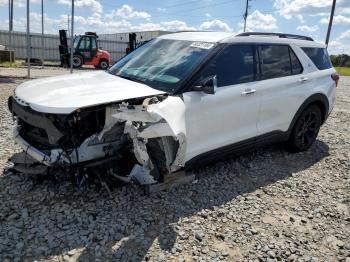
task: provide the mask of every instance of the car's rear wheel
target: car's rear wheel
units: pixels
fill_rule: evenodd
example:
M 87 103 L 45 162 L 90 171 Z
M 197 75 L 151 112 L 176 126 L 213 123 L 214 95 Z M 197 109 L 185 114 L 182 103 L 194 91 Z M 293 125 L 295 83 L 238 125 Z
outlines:
M 98 65 L 98 68 L 103 69 L 101 70 L 105 70 L 108 69 L 109 65 L 109 62 L 106 60 L 101 60 Z
M 294 125 L 292 132 L 287 143 L 288 148 L 292 151 L 297 152 L 305 151 L 310 148 L 316 139 L 321 125 L 322 117 L 321 111 L 319 107 L 315 105 L 312 105 L 305 109 L 302 113 Z

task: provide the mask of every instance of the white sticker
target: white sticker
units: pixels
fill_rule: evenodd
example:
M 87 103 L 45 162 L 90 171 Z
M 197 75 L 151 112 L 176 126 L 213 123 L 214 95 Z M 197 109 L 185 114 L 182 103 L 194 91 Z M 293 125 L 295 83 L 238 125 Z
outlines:
M 190 46 L 192 47 L 206 49 L 211 49 L 214 45 L 213 43 L 201 42 L 193 42 Z

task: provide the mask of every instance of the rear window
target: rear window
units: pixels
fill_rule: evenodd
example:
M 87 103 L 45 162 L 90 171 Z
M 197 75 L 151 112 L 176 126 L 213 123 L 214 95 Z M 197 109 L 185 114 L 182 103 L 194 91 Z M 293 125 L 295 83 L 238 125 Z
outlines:
M 321 70 L 332 68 L 332 66 L 327 50 L 324 48 L 314 48 L 304 47 L 302 49 L 313 62 L 318 69 Z

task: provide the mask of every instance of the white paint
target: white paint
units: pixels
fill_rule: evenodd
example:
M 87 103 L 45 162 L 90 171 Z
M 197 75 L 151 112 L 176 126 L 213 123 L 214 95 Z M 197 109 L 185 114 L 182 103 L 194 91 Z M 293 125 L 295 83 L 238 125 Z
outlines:
M 180 32 L 182 33 L 177 33 L 164 35 L 157 37 L 160 39 L 176 40 L 187 41 L 192 41 L 192 42 L 196 41 L 214 43 L 218 42 L 226 38 L 235 36 L 231 33 L 221 32 Z
M 248 88 L 255 89 L 259 82 L 249 82 L 251 83 L 227 86 L 217 88 L 216 93 L 212 95 L 201 92 L 188 92 L 183 94 L 186 110 L 186 127 L 187 131 L 186 135 L 187 141 L 186 161 L 202 153 L 253 137 L 257 135 L 257 130 L 256 125 L 259 113 L 259 97 L 255 94 L 244 96 L 241 94 Z
M 258 85 L 256 86 L 257 94 L 260 98 L 260 113 L 257 125 L 258 131 L 258 135 L 262 135 L 274 131 L 287 131 L 297 111 L 306 99 L 312 95 L 318 93 L 323 94 L 329 98 L 329 109 L 333 108 L 335 87 L 335 83 L 331 78 L 331 74 L 335 72 L 333 68 L 326 70 L 318 70 L 307 55 L 296 45 L 291 45 L 292 49 L 297 55 L 304 69 L 302 74 L 271 79 L 260 81 Z M 304 77 L 308 80 L 304 82 L 299 81 Z
M 172 136 L 180 143 L 173 163 L 168 167 L 169 171 L 175 171 L 184 166 L 187 161 L 203 153 L 277 130 L 286 131 L 299 107 L 311 94 L 320 93 L 326 95 L 329 100 L 329 111 L 333 108 L 335 100 L 335 84 L 330 75 L 336 71 L 332 69 L 319 71 L 299 46 L 324 48 L 323 44 L 311 41 L 265 37 L 233 37 L 228 33 L 191 32 L 168 35 L 159 37 L 165 39 L 196 41 L 200 41 L 212 43 L 219 41 L 229 43 L 241 42 L 246 43 L 282 43 L 290 45 L 302 63 L 304 70 L 302 74 L 221 87 L 212 95 L 201 92 L 189 92 L 182 94 L 183 100 L 178 96 L 169 96 L 161 102 L 129 108 L 124 105 L 106 108 L 106 131 L 120 120 L 127 121 L 124 132 L 133 139 L 135 156 L 140 163 L 149 169 L 153 168 L 147 151 L 146 144 L 148 138 Z M 164 92 L 153 89 L 145 85 L 120 78 L 104 72 L 92 72 L 35 80 L 23 83 L 15 91 L 16 99 L 23 104 L 28 103 L 35 111 L 60 114 L 69 113 L 78 108 L 135 98 L 163 94 Z M 86 140 L 78 150 L 81 155 L 80 160 L 90 160 L 98 157 L 103 152 L 102 143 L 93 147 L 89 142 L 98 137 L 97 133 Z M 36 159 L 46 163 L 52 163 L 57 156 L 58 150 L 51 154 L 52 159 L 29 145 L 15 134 L 23 149 Z M 131 122 L 140 122 L 148 125 L 141 133 Z M 248 89 L 257 91 L 249 95 L 243 95 Z M 308 78 L 304 83 L 300 81 L 301 77 Z
M 150 138 L 170 136 L 174 137 L 179 143 L 179 147 L 172 162 L 171 166 L 168 166 L 169 171 L 175 171 L 181 168 L 185 164 L 186 140 L 185 113 L 185 105 L 181 98 L 176 96 L 170 96 L 161 102 L 144 106 L 133 106 L 133 108 L 129 108 L 126 106 L 121 106 L 117 113 L 112 116 L 118 120 L 127 120 L 124 132 L 130 136 L 133 140 L 134 146 L 134 152 L 137 159 L 140 163 L 149 167 L 150 162 L 146 147 L 145 145 L 146 141 L 139 141 L 138 138 L 146 139 Z M 130 122 L 152 123 L 141 132 Z
M 164 35 L 157 37 L 160 39 L 178 40 L 185 41 L 201 42 L 216 43 L 273 43 L 292 44 L 300 46 L 309 47 L 315 47 L 326 48 L 325 44 L 314 41 L 307 41 L 298 39 L 284 38 L 280 38 L 276 36 L 237 36 L 233 33 L 219 32 L 183 32 L 177 33 Z
M 121 78 L 102 71 L 95 72 L 87 72 L 69 75 L 65 75 L 28 81 L 18 86 L 15 90 L 16 100 L 20 99 L 28 103 L 33 110 L 46 113 L 67 114 L 72 112 L 76 109 L 96 105 L 119 101 L 128 99 L 155 95 L 164 93 L 164 92 L 154 89 L 146 85 Z
M 153 176 L 151 176 L 149 170 L 148 170 L 143 166 L 136 164 L 133 168 L 128 177 L 133 181 L 135 181 L 140 184 L 143 185 L 147 185 L 156 183 L 157 181 L 154 180 Z
M 140 105 L 132 106 L 135 108 L 130 109 L 125 105 L 126 106 L 121 105 L 119 109 L 112 116 L 113 118 L 121 120 L 130 121 L 154 122 L 156 122 L 161 121 L 161 117 L 159 115 L 150 113 L 145 106 L 138 106 Z
M 186 118 L 185 113 L 187 109 L 184 102 L 180 97 L 176 96 L 170 96 L 159 104 L 153 104 L 148 107 L 148 111 L 159 114 L 169 125 L 174 134 L 175 139 L 179 141 L 179 147 L 174 160 L 170 168 L 171 171 L 175 171 L 184 166 L 185 164 L 185 157 L 187 145 L 186 134 L 187 134 L 186 129 L 187 129 L 186 124 Z

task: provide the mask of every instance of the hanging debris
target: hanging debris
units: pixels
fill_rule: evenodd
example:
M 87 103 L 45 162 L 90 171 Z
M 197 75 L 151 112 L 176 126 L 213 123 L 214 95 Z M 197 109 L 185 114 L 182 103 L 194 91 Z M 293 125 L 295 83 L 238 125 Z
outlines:
M 47 172 L 49 167 L 51 172 L 62 172 L 63 169 L 74 177 L 77 184 L 81 184 L 83 179 L 90 176 L 96 177 L 105 188 L 104 180 L 108 177 L 125 182 L 133 182 L 143 185 L 148 185 L 165 182 L 166 176 L 183 168 L 184 164 L 186 145 L 186 135 L 184 117 L 185 108 L 182 98 L 164 95 L 130 100 L 112 104 L 79 109 L 69 114 L 44 114 L 33 110 L 15 97 L 9 99 L 9 107 L 17 121 L 17 126 L 14 130 L 14 136 L 17 142 L 25 151 L 19 155 L 14 156 L 11 160 L 15 165 L 14 169 L 19 172 L 33 174 Z M 176 107 L 176 111 L 171 109 Z

